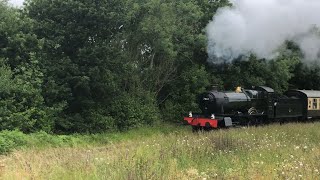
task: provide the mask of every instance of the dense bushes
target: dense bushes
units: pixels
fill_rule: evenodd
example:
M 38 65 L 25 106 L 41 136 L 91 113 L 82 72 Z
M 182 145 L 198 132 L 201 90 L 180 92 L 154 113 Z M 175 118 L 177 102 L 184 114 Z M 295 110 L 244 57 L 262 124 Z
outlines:
M 147 94 L 141 95 L 137 97 L 134 94 L 124 93 L 117 97 L 114 102 L 111 106 L 111 112 L 117 121 L 115 123 L 116 127 L 121 130 L 125 130 L 143 125 L 143 124 L 147 125 L 151 125 L 159 121 L 160 117 L 159 111 L 154 100 L 151 95 Z
M 2 131 L 0 134 L 0 154 L 2 154 L 7 153 L 11 151 L 15 148 L 23 146 L 27 144 L 27 136 L 21 132 L 17 131 Z

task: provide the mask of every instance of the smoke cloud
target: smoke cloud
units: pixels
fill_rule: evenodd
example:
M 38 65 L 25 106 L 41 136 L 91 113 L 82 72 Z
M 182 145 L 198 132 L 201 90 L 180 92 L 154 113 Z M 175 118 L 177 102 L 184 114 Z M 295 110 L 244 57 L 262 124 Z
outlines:
M 207 27 L 208 47 L 209 59 L 213 60 L 217 63 L 218 59 L 229 60 L 235 59 L 242 55 L 247 55 L 251 53 L 255 54 L 259 58 L 272 59 L 278 55 L 279 48 L 283 46 L 286 41 L 293 41 L 299 46 L 303 53 L 306 60 L 314 60 L 319 59 L 320 49 L 320 35 L 319 31 L 320 23 L 320 0 L 232 0 L 233 6 L 229 7 L 220 8 Z

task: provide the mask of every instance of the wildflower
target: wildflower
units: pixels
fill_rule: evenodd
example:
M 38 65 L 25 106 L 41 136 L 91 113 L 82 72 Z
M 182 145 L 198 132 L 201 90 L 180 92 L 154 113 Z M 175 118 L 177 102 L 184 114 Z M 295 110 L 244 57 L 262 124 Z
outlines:
M 299 165 L 302 166 L 303 166 L 303 163 L 301 161 Z

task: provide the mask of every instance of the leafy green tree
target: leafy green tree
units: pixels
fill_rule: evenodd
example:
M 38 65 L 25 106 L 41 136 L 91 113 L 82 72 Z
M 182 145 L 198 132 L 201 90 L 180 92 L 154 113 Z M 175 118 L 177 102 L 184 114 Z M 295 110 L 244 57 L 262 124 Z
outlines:
M 318 64 L 308 65 L 301 63 L 300 63 L 295 67 L 294 71 L 294 75 L 290 80 L 290 82 L 291 88 L 300 89 L 308 89 L 319 90 L 320 88 L 320 67 Z
M 184 71 L 179 77 L 176 81 L 178 83 L 171 84 L 170 92 L 166 98 L 168 98 L 163 105 L 162 112 L 165 120 L 175 122 L 181 122 L 181 118 L 188 112 L 191 111 L 196 112 L 200 112 L 198 105 L 198 95 L 204 92 L 210 84 L 210 78 L 208 73 L 203 66 L 199 66 L 195 65 L 189 69 Z
M 20 14 L 18 10 L 9 6 L 6 1 L 0 1 L 0 17 L 1 21 L 0 32 L 0 85 L 1 83 L 0 92 L 0 124 L 1 130 L 7 129 L 11 130 L 16 129 L 26 132 L 32 132 L 42 130 L 49 132 L 53 127 L 51 115 L 55 114 L 55 110 L 44 106 L 44 99 L 42 95 L 42 89 L 43 76 L 40 65 L 38 61 L 37 53 L 41 48 L 41 43 L 34 34 L 30 31 L 32 20 Z
M 134 2 L 129 1 L 132 11 L 129 15 L 130 22 L 129 27 L 123 27 L 128 29 L 126 36 L 126 43 L 127 52 L 132 56 L 131 60 L 137 64 L 137 69 L 141 72 L 139 78 L 143 84 L 143 88 L 155 94 L 158 103 L 163 110 L 164 119 L 169 120 L 173 119 L 177 120 L 184 113 L 186 109 L 195 109 L 196 105 L 196 97 L 199 92 L 191 88 L 190 84 L 182 84 L 190 82 L 181 78 L 183 76 L 187 76 L 185 73 L 192 75 L 198 72 L 202 78 L 198 79 L 207 85 L 209 80 L 204 68 L 199 68 L 199 64 L 203 64 L 206 60 L 206 41 L 205 34 L 203 30 L 212 17 L 218 7 L 227 5 L 226 1 L 209 3 L 208 1 L 199 0 L 185 1 L 187 0 L 175 1 L 155 0 L 147 1 L 142 0 Z M 197 89 L 204 89 L 203 85 L 199 82 Z M 184 94 L 182 98 L 178 96 Z
M 9 67 L 2 64 L 0 69 L 1 85 L 0 91 L 1 96 L 0 101 L 1 106 L 0 111 L 0 122 L 2 130 L 6 129 L 11 130 L 17 129 L 26 132 L 32 132 L 42 130 L 49 132 L 52 130 L 53 126 L 52 116 L 55 111 L 44 106 L 44 100 L 41 94 L 41 88 L 40 88 L 42 81 L 42 73 L 37 69 L 35 64 L 21 66 L 14 71 L 20 71 L 18 75 L 14 75 L 16 72 L 11 71 Z M 34 64 L 37 62 L 32 60 Z
M 266 85 L 267 85 L 273 88 L 278 92 L 283 92 L 289 89 L 290 84 L 289 83 L 290 79 L 295 76 L 294 75 L 294 69 L 296 65 L 300 62 L 299 56 L 296 54 L 292 54 L 288 55 L 280 55 L 277 59 L 270 62 L 268 67 L 270 72 L 270 75 L 266 77 Z
M 127 52 L 127 46 L 128 40 L 124 33 L 128 26 L 130 20 L 128 17 L 129 10 L 127 5 L 127 1 L 117 1 L 113 0 L 105 1 L 67 1 L 59 0 L 55 1 L 43 0 L 29 0 L 24 13 L 35 21 L 34 29 L 33 30 L 38 37 L 44 41 L 44 47 L 42 53 L 42 59 L 41 63 L 44 68 L 44 94 L 48 106 L 55 106 L 67 102 L 62 115 L 56 122 L 56 130 L 61 131 L 76 132 L 96 132 L 111 129 L 117 126 L 117 122 L 123 120 L 122 116 L 117 115 L 112 108 L 118 101 L 122 101 L 121 97 L 127 93 L 132 94 L 132 96 L 128 96 L 128 104 L 141 96 L 133 93 L 140 90 L 148 94 L 148 90 L 141 89 L 142 83 L 139 74 L 142 72 L 137 68 L 140 64 L 132 60 L 133 54 Z M 144 106 L 143 101 L 138 101 L 132 106 Z M 124 115 L 131 116 L 128 110 Z M 144 108 L 139 109 L 142 114 Z M 156 103 L 150 103 L 151 106 Z M 121 110 L 119 106 L 119 114 Z M 145 121 L 141 118 L 141 122 Z
M 224 84 L 224 89 L 230 90 L 231 89 L 235 89 L 235 87 L 240 86 L 246 87 L 249 88 L 252 86 L 266 85 L 266 79 L 265 79 L 269 74 L 270 76 L 270 72 L 267 66 L 268 63 L 264 60 L 257 60 L 256 57 L 252 56 L 247 60 L 235 60 L 234 62 L 222 65 L 218 65 L 216 68 L 216 73 L 221 75 L 221 79 L 223 80 Z
M 294 53 L 284 54 L 286 53 L 281 53 L 279 57 L 273 60 L 258 60 L 255 56 L 251 55 L 248 59 L 243 58 L 240 60 L 236 60 L 231 63 L 229 63 L 222 65 L 218 65 L 215 69 L 215 73 L 219 74 L 224 84 L 224 88 L 229 90 L 234 89 L 238 86 L 242 86 L 247 88 L 251 88 L 253 86 L 270 86 L 278 92 L 283 92 L 289 88 L 289 81 L 294 75 L 294 69 L 298 62 L 299 64 L 299 55 Z

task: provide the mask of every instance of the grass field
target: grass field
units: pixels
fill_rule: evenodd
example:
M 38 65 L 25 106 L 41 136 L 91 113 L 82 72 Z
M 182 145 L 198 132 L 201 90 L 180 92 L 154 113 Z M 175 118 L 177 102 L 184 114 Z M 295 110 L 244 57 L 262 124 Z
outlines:
M 48 143 L 44 147 L 38 144 L 25 146 L 0 158 L 0 173 L 2 179 L 202 179 L 320 179 L 320 123 L 275 125 L 214 131 L 202 133 L 192 133 L 190 127 L 178 127 L 168 126 L 149 128 L 143 128 L 125 133 L 120 133 L 97 135 L 94 142 L 87 138 L 81 144 L 52 146 Z

